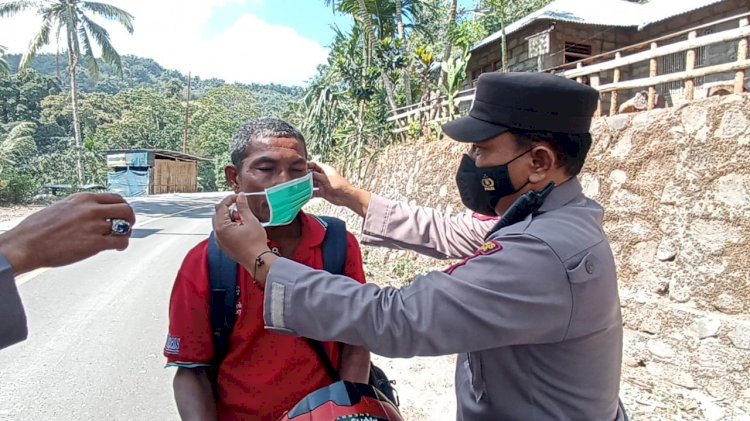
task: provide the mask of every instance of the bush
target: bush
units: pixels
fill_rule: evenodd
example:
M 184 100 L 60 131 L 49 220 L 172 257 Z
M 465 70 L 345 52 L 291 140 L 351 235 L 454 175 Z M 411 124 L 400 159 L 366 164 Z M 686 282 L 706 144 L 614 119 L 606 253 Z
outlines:
M 25 203 L 29 202 L 39 189 L 39 185 L 35 178 L 28 175 L 11 172 L 0 174 L 0 205 L 5 205 Z

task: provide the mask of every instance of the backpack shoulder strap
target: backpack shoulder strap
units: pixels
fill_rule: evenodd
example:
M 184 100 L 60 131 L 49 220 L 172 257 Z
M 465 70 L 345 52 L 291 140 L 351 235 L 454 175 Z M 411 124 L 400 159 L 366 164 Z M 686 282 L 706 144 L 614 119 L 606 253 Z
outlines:
M 318 357 L 322 364 L 327 374 L 332 382 L 336 382 L 340 380 L 339 373 L 334 367 L 332 362 L 324 347 L 323 343 L 314 339 L 306 338 L 307 342 L 314 351 Z
M 326 227 L 326 233 L 322 244 L 323 264 L 323 269 L 330 273 L 343 275 L 347 256 L 347 238 L 346 225 L 344 221 L 337 218 L 325 216 L 315 216 Z
M 218 373 L 218 366 L 227 354 L 229 346 L 229 340 L 235 320 L 235 308 L 237 296 L 237 264 L 221 251 L 216 241 L 214 232 L 211 232 L 208 244 L 208 270 L 211 293 L 210 300 L 210 319 L 212 330 L 212 337 L 214 348 L 214 358 L 211 365 Z
M 346 226 L 344 221 L 333 217 L 311 215 L 319 221 L 326 228 L 326 232 L 322 245 L 323 265 L 323 269 L 330 273 L 343 275 L 347 256 L 347 243 Z M 340 380 L 339 375 L 325 349 L 323 344 L 319 341 L 307 338 L 307 342 L 315 352 L 322 364 L 326 372 L 333 382 Z

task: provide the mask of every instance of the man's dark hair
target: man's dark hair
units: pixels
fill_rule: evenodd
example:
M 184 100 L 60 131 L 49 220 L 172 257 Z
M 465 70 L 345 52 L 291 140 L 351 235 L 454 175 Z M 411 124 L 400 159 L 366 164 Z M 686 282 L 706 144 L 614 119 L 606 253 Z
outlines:
M 301 143 L 306 157 L 307 153 L 305 140 L 302 134 L 296 129 L 288 123 L 282 120 L 273 118 L 265 118 L 249 122 L 244 125 L 236 132 L 231 141 L 229 150 L 232 163 L 235 167 L 240 168 L 244 159 L 248 154 L 253 143 L 264 138 L 274 137 L 281 138 L 291 138 L 295 139 Z
M 526 149 L 539 142 L 547 143 L 555 152 L 560 165 L 565 171 L 568 176 L 576 176 L 580 173 L 592 143 L 591 133 L 575 134 L 540 131 L 517 130 L 513 129 L 512 133 L 520 149 Z

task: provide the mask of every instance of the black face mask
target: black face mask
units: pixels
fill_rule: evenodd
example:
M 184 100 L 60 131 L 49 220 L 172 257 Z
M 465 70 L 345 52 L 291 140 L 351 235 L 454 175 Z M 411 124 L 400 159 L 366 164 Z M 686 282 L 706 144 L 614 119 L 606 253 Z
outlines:
M 456 174 L 456 181 L 463 205 L 477 213 L 489 216 L 496 216 L 495 207 L 501 198 L 514 194 L 524 187 L 528 182 L 518 189 L 512 185 L 508 169 L 508 165 L 532 150 L 531 149 L 517 156 L 504 164 L 493 167 L 481 168 L 476 167 L 475 161 L 465 154 Z

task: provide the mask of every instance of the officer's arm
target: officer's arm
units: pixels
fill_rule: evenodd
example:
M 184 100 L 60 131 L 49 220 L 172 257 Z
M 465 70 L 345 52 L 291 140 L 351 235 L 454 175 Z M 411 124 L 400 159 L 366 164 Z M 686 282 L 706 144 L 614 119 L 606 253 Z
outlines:
M 429 208 L 409 206 L 405 203 L 387 200 L 366 190 L 354 187 L 333 168 L 323 164 L 310 163 L 315 183 L 319 190 L 317 194 L 335 205 L 347 207 L 365 219 L 362 231 L 364 244 L 412 250 L 422 254 L 438 258 L 462 258 L 472 253 L 482 242 L 486 233 L 494 226 L 496 220 L 478 219 L 468 214 L 448 216 Z
M 200 421 L 207 420 L 209 421 L 217 419 L 216 406 L 207 367 L 200 367 L 192 368 L 178 367 L 173 383 L 175 400 L 180 416 L 183 421 L 193 420 Z
M 13 270 L 3 255 L 0 254 L 0 349 L 4 348 L 19 342 L 25 340 L 28 334 L 26 317 L 21 300 L 16 287 Z
M 572 299 L 564 265 L 548 245 L 530 236 L 520 235 L 503 239 L 501 243 L 486 244 L 479 254 L 444 272 L 433 272 L 414 278 L 413 282 L 401 289 L 381 288 L 374 284 L 359 285 L 343 277 L 313 270 L 286 259 L 277 259 L 272 265 L 266 281 L 264 318 L 266 325 L 276 331 L 324 340 L 334 340 L 366 347 L 376 354 L 393 357 L 427 356 L 475 351 L 503 346 L 559 341 L 564 338 L 571 315 Z
M 437 258 L 462 258 L 471 254 L 483 241 L 485 235 L 498 221 L 493 218 L 477 218 L 466 212 L 456 215 L 446 215 L 434 209 L 424 207 L 410 206 L 403 202 L 389 200 L 374 194 L 370 198 L 362 230 L 364 244 L 406 249 Z

